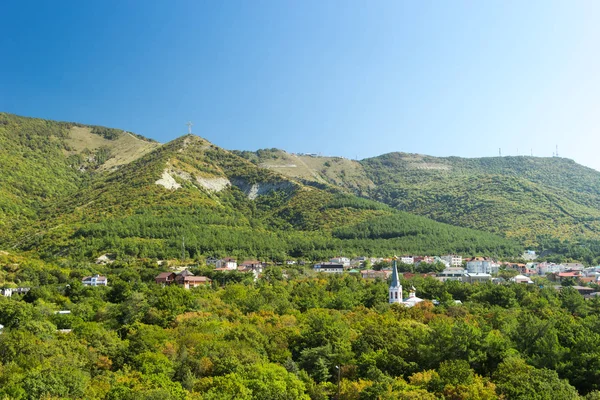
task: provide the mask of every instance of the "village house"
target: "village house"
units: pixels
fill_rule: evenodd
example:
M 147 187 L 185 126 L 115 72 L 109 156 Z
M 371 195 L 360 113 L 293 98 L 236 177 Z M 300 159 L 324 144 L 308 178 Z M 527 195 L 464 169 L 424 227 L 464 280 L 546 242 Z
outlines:
M 262 273 L 264 268 L 264 264 L 261 262 L 257 260 L 247 260 L 249 261 L 245 261 L 238 267 L 238 271 L 246 273 L 252 273 L 254 276 L 254 281 L 258 280 L 258 278 Z
M 214 267 L 219 260 L 219 259 L 212 257 L 208 257 L 206 260 L 206 264 L 207 266 L 211 266 L 212 264 Z
M 600 283 L 600 276 L 581 276 L 577 279 L 583 284 L 588 284 L 593 283 L 597 284 Z
M 488 258 L 481 257 L 477 257 L 467 261 L 467 269 L 468 273 L 473 274 L 491 274 L 489 275 L 497 274 L 499 270 L 499 264 L 493 260 Z
M 534 282 L 527 276 L 522 275 L 518 275 L 510 279 L 511 282 L 518 283 L 533 284 Z
M 404 264 L 407 264 L 411 265 L 415 263 L 414 257 L 412 256 L 401 256 L 400 258 L 400 262 Z
M 242 264 L 238 266 L 238 270 L 243 269 L 256 269 L 260 268 L 261 269 L 263 268 L 263 264 L 261 261 L 255 260 L 247 260 L 242 263 Z
M 455 267 L 461 267 L 462 265 L 462 256 L 456 255 L 445 255 L 440 257 L 443 260 L 447 262 L 450 266 Z
M 491 281 L 492 277 L 491 274 L 485 273 L 472 273 L 468 272 L 463 275 L 462 281 L 468 283 L 484 283 L 490 281 Z
M 461 281 L 465 273 L 465 269 L 461 267 L 448 267 L 441 272 L 437 274 L 436 273 L 436 278 L 441 281 L 443 282 L 448 280 L 452 280 Z
M 216 261 L 215 265 L 217 269 L 226 268 L 224 269 L 232 270 L 236 270 L 238 265 L 235 259 L 230 257 L 227 257 Z
M 323 263 L 315 264 L 313 268 L 315 272 L 334 273 L 343 273 L 344 271 L 344 265 L 340 263 L 328 262 L 321 262 Z
M 600 276 L 600 266 L 595 266 L 597 267 L 592 267 L 586 268 L 582 271 L 583 275 L 589 277 L 593 277 Z
M 209 285 L 212 281 L 208 277 L 202 276 L 196 276 L 191 272 L 187 269 L 185 269 L 177 274 L 173 272 L 165 272 L 161 273 L 155 277 L 155 281 L 157 284 L 168 285 L 174 283 L 188 289 L 198 286 Z
M 548 278 L 554 281 L 561 282 L 565 279 L 576 279 L 583 275 L 581 273 L 580 271 L 572 271 L 568 272 L 564 272 L 554 273 L 548 276 Z
M 190 271 L 187 269 L 185 269 L 177 274 L 176 273 L 175 279 L 175 283 L 182 286 L 185 279 L 185 277 L 192 276 L 194 276 L 194 274 Z
M 101 276 L 97 274 L 95 275 L 82 278 L 82 284 L 85 286 L 107 286 L 108 282 L 108 280 L 106 276 Z
M 349 267 L 350 265 L 350 259 L 346 257 L 337 257 L 335 258 L 331 258 L 330 261 L 332 263 L 337 263 L 341 264 L 345 267 Z
M 537 264 L 537 270 L 539 275 L 545 275 L 549 273 L 554 274 L 554 273 L 558 273 L 562 271 L 564 271 L 564 266 L 558 264 L 545 262 L 542 262 Z
M 203 276 L 196 276 L 190 275 L 186 276 L 178 283 L 186 289 L 194 288 L 194 287 L 210 285 L 212 281 L 212 280 L 207 277 Z
M 503 265 L 507 268 L 513 269 L 513 270 L 517 271 L 520 275 L 529 276 L 538 275 L 538 271 L 535 265 L 536 264 L 530 263 L 526 264 L 520 263 L 503 263 Z
M 155 282 L 158 284 L 168 285 L 174 282 L 176 275 L 174 272 L 164 272 L 159 274 L 159 275 L 155 277 Z
M 586 268 L 585 267 L 583 264 L 579 263 L 564 263 L 562 264 L 567 271 L 582 271 Z

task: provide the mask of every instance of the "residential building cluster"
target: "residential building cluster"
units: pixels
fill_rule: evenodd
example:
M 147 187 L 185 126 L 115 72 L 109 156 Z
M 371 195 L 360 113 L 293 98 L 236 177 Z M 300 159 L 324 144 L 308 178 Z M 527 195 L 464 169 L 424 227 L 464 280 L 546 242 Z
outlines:
M 195 276 L 193 273 L 186 269 L 178 273 L 172 272 L 165 272 L 161 273 L 155 277 L 155 283 L 165 285 L 176 284 L 186 289 L 189 289 L 200 286 L 210 285 L 212 281 L 210 278 L 203 276 Z
M 518 283 L 534 283 L 532 278 L 536 276 L 543 276 L 559 283 L 568 278 L 572 278 L 581 283 L 600 283 L 600 266 L 587 268 L 581 263 L 566 263 L 558 264 L 547 262 L 536 262 L 520 263 L 500 262 L 488 257 L 482 257 L 464 258 L 459 255 L 425 256 L 413 256 L 405 255 L 397 257 L 397 263 L 416 266 L 422 263 L 442 263 L 445 267 L 443 271 L 435 273 L 421 274 L 432 276 L 441 281 L 454 280 L 470 283 L 483 282 L 495 280 L 502 281 L 497 276 L 501 269 L 513 270 L 518 274 L 509 280 Z M 346 272 L 359 274 L 366 279 L 387 279 L 392 275 L 393 271 L 391 267 L 376 270 L 364 267 L 368 261 L 371 265 L 383 262 L 391 266 L 393 260 L 389 258 L 375 258 L 359 257 L 352 259 L 337 257 L 325 262 L 316 263 L 313 268 L 315 272 L 334 273 L 342 273 Z M 524 253 L 530 261 L 537 257 L 534 251 L 530 250 Z M 415 274 L 412 273 L 404 273 L 404 278 L 409 278 Z

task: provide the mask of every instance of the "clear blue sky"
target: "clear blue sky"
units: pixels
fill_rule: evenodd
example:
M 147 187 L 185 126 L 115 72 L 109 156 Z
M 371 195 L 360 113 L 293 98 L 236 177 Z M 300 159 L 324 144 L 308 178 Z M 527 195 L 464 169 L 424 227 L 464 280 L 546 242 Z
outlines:
M 497 155 L 500 146 L 504 155 L 529 154 L 551 156 L 557 143 L 560 154 L 600 170 L 600 72 L 600 1 L 362 1 L 259 1 L 41 1 L 9 0 L 2 2 L 0 30 L 0 112 L 102 125 L 126 129 L 165 142 L 186 133 L 186 121 L 193 120 L 195 133 L 227 149 L 281 148 L 290 152 L 308 152 L 364 158 L 392 151 L 472 157 Z

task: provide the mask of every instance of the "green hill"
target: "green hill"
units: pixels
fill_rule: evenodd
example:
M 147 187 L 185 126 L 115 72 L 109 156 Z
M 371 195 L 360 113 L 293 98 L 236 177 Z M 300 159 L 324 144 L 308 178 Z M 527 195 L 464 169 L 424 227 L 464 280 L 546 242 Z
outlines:
M 440 158 L 400 153 L 392 153 L 361 161 L 367 174 L 377 185 L 368 196 L 400 209 L 430 217 L 436 220 L 493 232 L 519 239 L 529 245 L 535 245 L 538 236 L 548 236 L 563 239 L 570 239 L 581 236 L 597 238 L 600 231 L 600 173 L 563 158 L 507 157 L 465 159 L 454 157 Z
M 560 240 L 600 239 L 600 173 L 563 158 L 501 157 L 466 159 L 456 157 L 440 158 L 415 154 L 393 153 L 358 161 L 340 158 L 289 154 L 275 149 L 238 153 L 258 165 L 309 183 L 332 187 L 387 204 L 397 209 L 428 217 L 441 222 L 491 232 L 518 240 L 528 246 L 539 246 L 545 237 Z
M 124 164 L 158 146 L 157 142 L 117 130 L 102 127 L 21 117 L 0 112 L 0 238 L 10 236 L 26 227 L 31 220 L 37 219 L 44 207 L 87 186 L 98 172 Z
M 304 184 L 302 180 L 285 177 L 277 171 L 266 170 L 231 152 L 219 148 L 199 137 L 188 135 L 163 145 L 140 139 L 118 130 L 22 118 L 3 114 L 4 118 L 15 120 L 18 127 L 36 123 L 37 136 L 55 144 L 50 150 L 32 144 L 32 151 L 48 162 L 40 171 L 55 178 L 45 183 L 52 196 L 37 198 L 24 191 L 22 195 L 34 212 L 26 215 L 26 225 L 4 236 L 2 246 L 37 252 L 45 257 L 93 258 L 107 252 L 137 257 L 167 258 L 180 256 L 183 242 L 186 258 L 207 255 L 233 255 L 280 259 L 288 257 L 326 258 L 342 250 L 347 254 L 388 254 L 406 252 L 418 254 L 456 252 L 467 254 L 495 253 L 515 256 L 521 249 L 515 242 L 472 230 L 457 228 L 397 211 L 383 204 L 359 198 L 338 189 Z M 8 166 L 1 171 L 9 179 L 16 181 L 37 167 L 37 161 L 33 160 L 15 177 Z M 351 233 L 364 230 L 365 225 L 385 234 L 366 236 Z M 5 125 L 7 140 L 24 132 Z M 125 149 L 125 140 L 134 145 Z M 111 141 L 122 144 L 110 148 Z

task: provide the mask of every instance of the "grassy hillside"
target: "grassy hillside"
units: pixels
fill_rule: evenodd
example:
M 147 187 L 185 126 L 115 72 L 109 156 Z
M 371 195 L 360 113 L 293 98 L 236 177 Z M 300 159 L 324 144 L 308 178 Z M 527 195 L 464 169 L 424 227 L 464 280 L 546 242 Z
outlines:
M 336 188 L 387 204 L 397 209 L 424 216 L 446 223 L 491 232 L 518 240 L 529 246 L 538 246 L 547 238 L 570 240 L 581 238 L 600 239 L 600 173 L 564 158 L 504 157 L 467 159 L 455 157 L 441 158 L 415 154 L 391 153 L 358 162 L 340 158 L 290 155 L 282 151 L 272 149 L 239 153 L 261 167 L 273 169 L 292 178 L 313 184 Z
M 498 233 L 524 241 L 529 245 L 534 245 L 538 236 L 548 236 L 565 239 L 581 236 L 597 237 L 600 230 L 600 173 L 577 164 L 570 160 L 557 158 L 503 157 L 475 159 L 441 158 L 399 153 L 392 153 L 361 161 L 367 174 L 376 184 L 376 189 L 370 192 L 371 197 L 403 210 L 427 216 L 440 221 Z
M 366 174 L 365 170 L 359 162 L 340 157 L 329 157 L 309 155 L 292 154 L 276 149 L 263 149 L 256 152 L 240 151 L 235 153 L 263 168 L 278 172 L 286 176 L 303 181 L 308 184 L 315 183 L 322 185 L 332 185 L 340 189 L 361 195 L 366 195 L 369 189 L 374 189 L 374 183 Z
M 22 117 L 0 112 L 0 238 L 6 238 L 27 227 L 30 221 L 37 219 L 44 208 L 90 184 L 97 172 L 107 168 L 113 168 L 128 162 L 157 146 L 156 142 L 118 130 L 95 126 L 85 126 L 80 124 Z
M 407 252 L 422 254 L 457 252 L 468 254 L 497 253 L 507 255 L 516 255 L 522 249 L 516 243 L 488 234 L 449 226 L 399 212 L 383 204 L 363 199 L 331 189 L 327 190 L 303 184 L 257 166 L 233 153 L 221 149 L 198 137 L 188 135 L 161 146 L 115 171 L 96 175 L 95 180 L 72 196 L 66 197 L 44 208 L 44 217 L 26 234 L 20 235 L 12 242 L 22 249 L 36 251 L 46 257 L 71 256 L 82 259 L 95 257 L 108 251 L 124 256 L 166 258 L 180 256 L 183 242 L 186 257 L 198 257 L 202 255 L 231 255 L 278 259 L 301 257 L 313 259 L 327 258 L 342 250 L 346 254 L 389 254 Z M 383 236 L 364 237 L 347 233 L 362 230 L 365 224 L 389 232 Z

